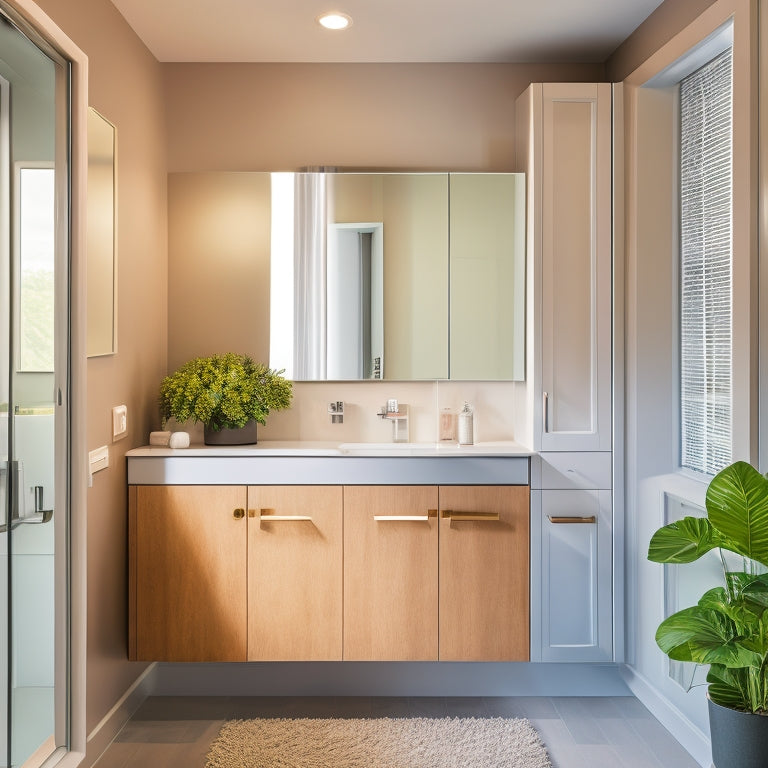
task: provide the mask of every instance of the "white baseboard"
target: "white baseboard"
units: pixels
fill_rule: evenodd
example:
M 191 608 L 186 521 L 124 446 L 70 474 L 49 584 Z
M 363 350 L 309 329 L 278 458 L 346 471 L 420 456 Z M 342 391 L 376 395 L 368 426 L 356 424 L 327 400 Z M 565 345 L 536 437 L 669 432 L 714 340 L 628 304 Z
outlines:
M 154 693 L 155 681 L 155 669 L 157 665 L 153 663 L 146 669 L 88 735 L 85 758 L 80 764 L 80 768 L 90 768 L 103 753 L 112 742 L 126 723 L 144 701 Z
M 530 696 L 622 696 L 631 695 L 615 664 L 498 663 L 411 662 L 282 662 L 278 663 L 254 663 L 158 664 L 155 669 L 154 695 L 163 696 Z
M 640 702 L 644 705 L 691 755 L 704 768 L 711 766 L 711 745 L 708 735 L 704 733 L 664 697 L 659 694 L 646 678 L 639 674 L 631 667 L 623 666 L 621 670 L 621 675 L 631 691 Z

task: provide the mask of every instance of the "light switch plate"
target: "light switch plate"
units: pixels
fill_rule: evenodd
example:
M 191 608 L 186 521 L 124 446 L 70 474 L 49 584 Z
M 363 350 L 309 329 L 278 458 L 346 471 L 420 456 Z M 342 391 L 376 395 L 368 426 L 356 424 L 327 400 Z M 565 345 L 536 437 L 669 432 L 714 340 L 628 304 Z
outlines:
M 91 474 L 107 468 L 109 465 L 109 451 L 108 446 L 104 445 L 89 452 L 89 466 Z
M 120 405 L 112 408 L 112 419 L 113 441 L 120 439 L 126 436 L 127 432 L 127 405 Z

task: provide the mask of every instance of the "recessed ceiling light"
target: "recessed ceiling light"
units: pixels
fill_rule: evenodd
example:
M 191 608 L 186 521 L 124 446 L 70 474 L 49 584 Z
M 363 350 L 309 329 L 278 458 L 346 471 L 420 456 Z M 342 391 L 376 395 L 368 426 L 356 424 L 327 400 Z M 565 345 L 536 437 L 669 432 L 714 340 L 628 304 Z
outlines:
M 317 18 L 317 22 L 326 29 L 335 30 L 341 30 L 349 27 L 352 23 L 351 17 L 343 13 L 334 11 L 323 14 Z

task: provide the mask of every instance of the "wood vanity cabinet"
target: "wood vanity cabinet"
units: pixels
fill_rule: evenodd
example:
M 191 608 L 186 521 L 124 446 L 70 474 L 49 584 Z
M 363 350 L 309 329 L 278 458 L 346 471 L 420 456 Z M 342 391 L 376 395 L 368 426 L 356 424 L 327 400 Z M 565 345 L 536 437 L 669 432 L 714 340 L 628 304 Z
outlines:
M 131 486 L 129 496 L 130 554 L 129 606 L 129 658 L 137 660 L 185 661 L 305 660 L 340 660 L 342 656 L 342 493 L 340 487 L 289 486 Z
M 344 660 L 382 661 L 386 660 L 433 661 L 438 660 L 438 488 L 434 486 L 344 486 L 345 521 L 344 580 Z
M 374 661 L 391 660 L 521 661 L 529 659 L 529 491 L 527 486 L 381 486 L 345 487 L 345 659 Z
M 247 595 L 245 575 L 247 569 L 246 488 L 223 486 L 131 486 L 129 490 L 130 570 L 129 593 L 129 658 L 137 660 L 160 661 L 245 661 L 247 652 Z
M 439 579 L 439 656 L 442 661 L 528 661 L 529 655 L 529 486 L 440 486 Z
M 339 660 L 372 661 L 520 661 L 529 659 L 529 486 L 341 485 L 320 486 L 222 485 L 129 485 L 129 659 L 149 661 L 262 661 Z
M 325 661 L 342 660 L 342 488 L 338 486 L 252 486 L 248 488 L 248 661 L 312 660 Z

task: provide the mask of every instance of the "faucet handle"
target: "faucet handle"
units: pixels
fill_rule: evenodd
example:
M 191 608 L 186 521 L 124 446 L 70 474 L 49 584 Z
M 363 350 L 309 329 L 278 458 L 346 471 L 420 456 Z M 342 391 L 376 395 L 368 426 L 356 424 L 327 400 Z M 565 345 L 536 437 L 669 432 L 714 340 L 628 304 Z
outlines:
M 331 418 L 331 423 L 335 424 L 339 424 L 343 423 L 344 409 L 344 402 L 339 400 L 334 402 L 329 402 L 327 411 Z

